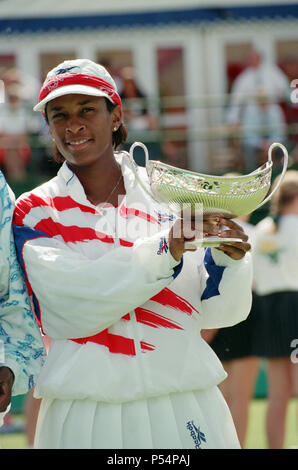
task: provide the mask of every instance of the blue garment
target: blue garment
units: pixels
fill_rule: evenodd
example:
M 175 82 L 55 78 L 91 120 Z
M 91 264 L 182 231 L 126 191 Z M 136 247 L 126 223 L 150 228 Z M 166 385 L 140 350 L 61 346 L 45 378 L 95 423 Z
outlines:
M 285 142 L 285 133 L 286 129 L 285 124 L 285 119 L 282 111 L 279 105 L 270 103 L 265 107 L 252 103 L 247 105 L 243 112 L 242 121 L 243 144 L 256 148 L 260 148 L 265 139 L 271 143 L 276 142 Z
M 15 198 L 0 170 L 0 366 L 9 366 L 15 375 L 15 380 L 12 393 L 16 395 L 27 393 L 33 385 L 43 363 L 46 355 L 41 335 L 32 311 L 26 287 L 16 255 L 11 225 Z

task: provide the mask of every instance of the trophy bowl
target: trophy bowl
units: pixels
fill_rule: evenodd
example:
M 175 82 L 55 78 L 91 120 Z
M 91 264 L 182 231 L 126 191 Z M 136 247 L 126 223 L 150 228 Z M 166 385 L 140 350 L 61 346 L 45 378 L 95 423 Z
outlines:
M 185 207 L 189 207 L 192 215 L 198 210 L 205 215 L 215 215 L 227 218 L 235 218 L 249 214 L 267 202 L 278 188 L 286 171 L 288 162 L 288 153 L 285 147 L 279 143 L 273 143 L 268 150 L 268 161 L 253 172 L 246 175 L 232 177 L 208 175 L 174 167 L 159 161 L 149 159 L 148 151 L 144 143 L 136 142 L 130 148 L 130 159 L 134 164 L 133 153 L 135 146 L 141 146 L 145 152 L 146 162 L 146 169 L 150 185 L 149 194 L 153 199 L 169 208 L 175 213 L 181 213 Z M 278 183 L 269 196 L 267 195 L 271 185 L 272 165 L 272 150 L 277 147 L 281 148 L 284 156 L 282 172 Z M 148 194 L 148 190 L 135 172 L 138 179 L 143 188 Z

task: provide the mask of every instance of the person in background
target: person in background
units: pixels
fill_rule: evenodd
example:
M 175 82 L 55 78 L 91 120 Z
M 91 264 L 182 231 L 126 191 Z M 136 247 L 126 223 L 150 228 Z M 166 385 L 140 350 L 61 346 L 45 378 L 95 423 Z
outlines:
M 256 170 L 259 166 L 267 161 L 268 151 L 271 144 L 275 142 L 286 143 L 286 124 L 284 114 L 280 106 L 277 104 L 269 102 L 269 97 L 265 90 L 257 90 L 256 102 L 248 104 L 243 110 L 242 119 L 241 137 L 242 141 L 242 148 L 245 166 L 245 171 L 250 172 Z
M 253 343 L 254 352 L 260 357 L 266 358 L 268 390 L 268 405 L 266 417 L 266 430 L 269 449 L 279 449 L 284 447 L 286 416 L 289 401 L 292 396 L 298 396 L 298 364 L 292 358 L 295 342 L 298 337 L 298 192 L 298 170 L 288 170 L 278 190 L 272 197 L 270 215 L 257 224 L 253 249 L 253 258 L 255 289 L 258 296 L 258 312 Z
M 124 118 L 128 131 L 129 132 L 154 129 L 157 127 L 156 120 L 148 108 L 147 98 L 136 82 L 135 73 L 133 67 L 128 66 L 121 69 L 121 82 L 122 86 L 120 96 L 123 102 L 124 110 Z
M 253 337 L 256 327 L 257 305 L 257 297 L 253 288 L 253 295 L 252 308 L 247 319 L 231 327 L 222 328 L 217 330 L 204 330 L 202 333 L 203 337 L 210 345 L 221 361 L 224 368 L 228 375 L 227 377 L 219 386 L 226 400 L 231 412 L 234 421 L 241 447 L 245 447 L 249 416 L 249 406 L 254 395 L 255 386 L 258 373 L 260 360 L 255 354 L 253 348 Z M 235 219 L 243 228 L 247 234 L 250 244 L 254 246 L 254 226 L 249 223 L 250 215 L 246 215 Z M 235 172 L 225 174 L 226 177 L 240 176 L 240 174 Z
M 37 99 L 41 83 L 39 79 L 36 78 L 36 76 L 26 73 L 22 70 L 15 67 L 10 67 L 1 73 L 1 79 L 3 82 L 6 90 L 12 87 L 16 87 L 21 89 L 21 93 L 22 99 L 27 106 L 31 106 Z
M 31 159 L 30 136 L 30 120 L 22 98 L 22 89 L 17 85 L 11 85 L 6 91 L 6 101 L 0 105 L 0 166 L 3 170 L 8 181 L 12 183 L 26 180 L 27 175 L 27 167 Z
M 113 79 L 116 85 L 119 95 L 121 95 L 122 89 L 122 78 L 121 73 L 122 67 L 116 60 L 115 62 L 106 57 L 102 57 L 104 58 L 99 58 L 98 62 L 103 66 L 104 66 Z
M 288 78 L 276 64 L 266 61 L 262 55 L 255 47 L 250 48 L 246 69 L 238 75 L 232 86 L 229 103 L 225 116 L 225 121 L 230 131 L 233 143 L 241 157 L 242 162 L 245 171 L 254 171 L 258 166 L 258 158 L 265 156 L 269 141 L 272 135 L 280 135 L 284 136 L 285 131 L 284 126 L 285 118 L 282 113 L 284 112 L 280 105 L 289 101 L 291 90 Z M 266 94 L 266 100 L 262 98 L 262 103 L 260 103 L 260 92 L 262 95 Z M 244 140 L 242 140 L 242 134 L 244 131 Z
M 265 60 L 259 51 L 252 47 L 249 53 L 247 67 L 242 73 L 240 73 L 233 83 L 230 97 L 230 101 L 226 116 L 227 123 L 232 126 L 240 126 L 242 122 L 242 113 L 244 108 L 250 103 L 254 103 L 259 89 L 265 90 L 271 102 L 277 103 L 289 100 L 291 90 L 289 81 L 287 77 L 278 66 Z
M 129 136 L 134 140 L 139 140 L 144 141 L 148 149 L 149 153 L 151 159 L 159 159 L 160 153 L 160 146 L 156 140 L 156 137 L 152 138 L 151 132 L 158 129 L 158 124 L 156 116 L 151 111 L 149 108 L 149 102 L 143 91 L 140 88 L 136 81 L 134 68 L 130 66 L 126 66 L 121 69 L 121 91 L 119 94 L 123 103 L 123 114 Z M 135 154 L 135 159 L 137 163 L 144 162 L 143 150 L 137 148 Z M 126 150 L 129 150 L 130 145 L 127 144 L 122 147 Z
M 48 73 L 35 109 L 43 113 L 48 123 L 54 143 L 55 158 L 63 163 L 56 177 L 20 197 L 17 202 L 14 217 L 14 232 L 20 260 L 33 298 L 36 315 L 40 318 L 43 332 L 50 337 L 50 350 L 35 389 L 35 397 L 42 399 L 36 430 L 35 448 L 239 448 L 239 443 L 229 410 L 217 386 L 226 375 L 216 355 L 200 336 L 200 328 L 212 328 L 235 324 L 248 316 L 251 303 L 251 266 L 250 245 L 242 228 L 236 222 L 216 217 L 203 219 L 203 226 L 196 230 L 191 221 L 182 220 L 167 212 L 147 194 L 140 182 L 149 185 L 146 170 L 132 162 L 126 152 L 115 150 L 125 142 L 127 134 L 122 115 L 122 103 L 114 81 L 104 67 L 86 59 L 64 61 Z M 201 228 L 206 236 L 217 234 L 229 238 L 239 237 L 241 241 L 223 245 L 205 251 L 192 243 Z
M 255 355 L 253 348 L 253 337 L 256 326 L 257 306 L 257 297 L 254 291 L 251 311 L 247 319 L 234 326 L 230 327 L 222 328 L 218 330 L 206 330 L 202 332 L 203 337 L 212 348 L 221 361 L 224 368 L 228 376 L 219 386 L 226 400 L 232 415 L 241 447 L 244 448 L 246 439 L 249 419 L 249 407 L 254 395 L 255 387 L 259 369 L 260 362 L 260 358 Z M 237 222 L 243 227 L 249 238 L 249 241 L 253 247 L 254 227 L 248 223 L 249 216 L 244 216 L 237 219 Z
M 9 409 L 12 395 L 19 395 L 27 393 L 33 386 L 45 359 L 45 353 L 40 332 L 33 315 L 24 279 L 16 255 L 12 230 L 11 226 L 14 206 L 14 196 L 3 175 L 0 171 L 0 427 L 3 423 L 4 415 Z

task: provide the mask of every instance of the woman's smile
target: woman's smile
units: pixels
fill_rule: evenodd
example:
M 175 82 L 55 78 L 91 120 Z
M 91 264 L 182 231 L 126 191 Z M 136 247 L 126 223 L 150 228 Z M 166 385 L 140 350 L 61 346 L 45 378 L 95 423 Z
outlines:
M 74 139 L 68 139 L 66 142 L 67 148 L 72 152 L 76 152 L 87 149 L 93 141 L 93 139 L 82 138 L 78 139 L 72 138 Z

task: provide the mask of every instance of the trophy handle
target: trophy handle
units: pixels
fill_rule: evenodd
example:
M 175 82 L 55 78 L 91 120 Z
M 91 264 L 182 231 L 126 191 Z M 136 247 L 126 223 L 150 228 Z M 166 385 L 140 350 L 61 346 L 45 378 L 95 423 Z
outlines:
M 268 153 L 268 162 L 271 163 L 272 161 L 272 150 L 277 147 L 281 148 L 283 152 L 283 168 L 279 180 L 277 184 L 273 190 L 256 208 L 257 209 L 264 205 L 267 201 L 268 202 L 279 187 L 282 181 L 287 170 L 288 160 L 288 152 L 286 148 L 283 144 L 279 143 L 272 143 L 269 148 Z
M 146 170 L 148 165 L 149 159 L 149 153 L 147 148 L 146 145 L 141 142 L 134 142 L 131 146 L 129 152 L 130 156 L 132 161 L 134 161 L 133 154 L 134 149 L 139 146 L 139 147 L 143 148 L 145 155 L 145 162 Z
M 160 203 L 154 196 L 146 187 L 139 176 L 136 169 L 133 154 L 134 149 L 139 146 L 140 147 L 144 150 L 146 162 L 146 167 L 147 173 L 148 175 L 148 169 L 147 171 L 149 159 L 149 153 L 147 148 L 144 143 L 138 142 L 134 142 L 131 146 L 129 150 L 129 154 L 131 165 L 131 167 L 138 182 L 144 191 L 153 199 L 157 202 Z

